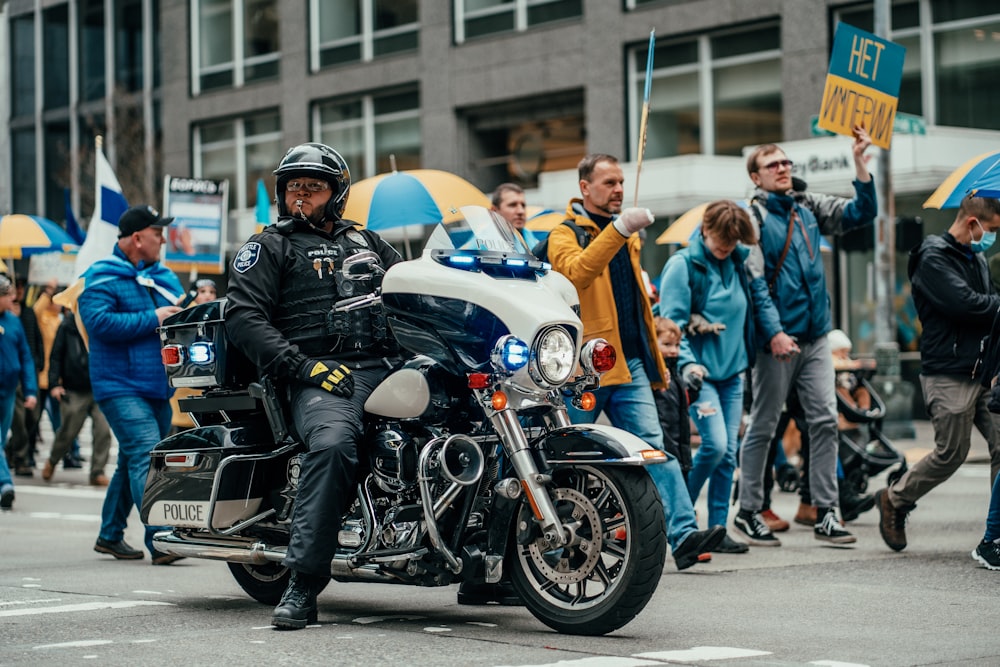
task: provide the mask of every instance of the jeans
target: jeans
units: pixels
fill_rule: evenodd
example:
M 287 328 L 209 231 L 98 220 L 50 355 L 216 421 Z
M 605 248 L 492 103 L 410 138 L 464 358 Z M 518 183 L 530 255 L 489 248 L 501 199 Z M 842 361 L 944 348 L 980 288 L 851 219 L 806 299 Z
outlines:
M 991 496 L 986 523 L 986 531 L 984 535 L 984 541 L 993 541 L 1000 540 L 1000 475 L 996 475 L 993 482 Z
M 140 509 L 150 462 L 149 453 L 157 443 L 168 434 L 171 426 L 172 411 L 168 400 L 149 399 L 135 396 L 118 396 L 100 401 L 99 405 L 118 441 L 118 453 L 117 466 L 108 486 L 102 512 L 102 522 L 99 537 L 114 543 L 123 539 L 128 517 L 133 504 Z M 151 554 L 153 553 L 152 538 L 155 532 L 167 529 L 159 526 L 147 526 L 145 532 L 145 543 Z
M 657 414 L 651 386 L 641 359 L 628 359 L 627 364 L 633 380 L 629 383 L 598 388 L 594 393 L 597 401 L 595 409 L 591 412 L 583 411 L 567 405 L 570 418 L 575 423 L 592 423 L 603 410 L 612 425 L 632 433 L 657 449 L 664 451 L 663 437 Z M 665 516 L 668 541 L 674 551 L 697 527 L 693 506 L 677 459 L 668 454 L 668 462 L 645 467 L 659 492 Z
M 743 406 L 743 374 L 737 374 L 727 380 L 717 381 L 706 380 L 703 384 L 698 401 L 690 406 L 689 411 L 701 437 L 701 444 L 694 457 L 688 476 L 688 488 L 692 503 L 696 501 L 704 484 L 708 481 L 708 525 L 727 525 L 728 507 L 735 468 Z
M 13 486 L 13 481 L 9 467 L 3 450 L 7 441 L 7 436 L 12 424 L 14 412 L 16 395 L 12 393 L 8 395 L 0 395 L 0 489 L 7 485 Z

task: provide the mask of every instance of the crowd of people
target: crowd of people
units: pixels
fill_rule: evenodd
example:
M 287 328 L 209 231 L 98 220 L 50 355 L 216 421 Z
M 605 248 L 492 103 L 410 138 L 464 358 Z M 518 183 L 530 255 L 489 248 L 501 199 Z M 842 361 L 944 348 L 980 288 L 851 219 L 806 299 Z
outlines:
M 811 526 L 816 541 L 841 546 L 856 543 L 844 522 L 877 507 L 883 541 L 896 552 L 906 547 L 905 522 L 921 497 L 951 476 L 968 455 L 973 424 L 989 442 L 993 489 L 984 538 L 971 555 L 989 569 L 1000 569 L 1000 433 L 989 399 L 998 361 L 982 358 L 1000 306 L 983 254 L 1000 230 L 1000 200 L 967 196 L 947 233 L 927 237 L 911 254 L 909 268 L 913 297 L 923 327 L 921 384 L 935 434 L 935 449 L 887 487 L 870 496 L 845 495 L 838 453 L 839 431 L 858 427 L 838 417 L 838 386 L 864 411 L 868 409 L 844 374 L 845 334 L 834 329 L 820 248 L 821 237 L 873 222 L 877 199 L 865 152 L 872 140 L 859 126 L 852 144 L 855 172 L 851 199 L 796 189 L 791 161 L 777 144 L 760 145 L 748 155 L 747 173 L 755 189 L 748 200 L 711 202 L 688 246 L 670 257 L 657 283 L 658 301 L 651 298 L 640 259 L 642 239 L 655 218 L 648 209 L 623 206 L 624 170 L 612 154 L 589 154 L 579 164 L 579 194 L 566 205 L 565 220 L 547 235 L 547 260 L 577 287 L 585 339 L 605 337 L 619 353 L 618 362 L 602 379 L 593 411 L 566 406 L 575 424 L 604 418 L 669 454 L 666 463 L 647 467 L 661 498 L 673 560 L 680 571 L 710 559 L 712 553 L 741 554 L 757 546 L 776 547 L 789 524 L 769 507 L 776 459 L 783 460 L 783 427 L 794 417 L 801 432 L 800 509 L 794 521 Z M 170 219 L 148 206 L 135 206 L 118 220 L 119 238 L 108 256 L 87 269 L 74 311 L 58 306 L 53 282 L 29 309 L 22 285 L 0 274 L 0 433 L 7 455 L 0 458 L 0 508 L 13 508 L 15 477 L 35 474 L 39 415 L 43 409 L 56 433 L 40 477 L 50 482 L 59 468 L 83 465 L 74 443 L 88 416 L 93 426 L 89 482 L 107 489 L 95 551 L 123 560 L 142 560 L 146 554 L 125 542 L 126 517 L 142 500 L 151 448 L 174 428 L 185 428 L 160 361 L 158 325 L 183 307 L 217 297 L 214 281 L 199 279 L 186 296 L 176 276 L 159 262 Z M 285 564 L 293 575 L 271 621 L 278 628 L 299 629 L 316 619 L 316 594 L 325 585 L 336 543 L 335 525 L 348 499 L 356 470 L 364 401 L 398 357 L 399 349 L 383 331 L 332 334 L 326 316 L 341 294 L 333 272 L 316 271 L 314 259 L 321 255 L 337 268 L 351 253 L 366 252 L 383 271 L 402 259 L 380 236 L 342 217 L 352 184 L 345 160 L 331 147 L 310 142 L 291 148 L 275 170 L 279 221 L 250 238 L 232 260 L 226 333 L 255 365 L 290 386 L 290 416 L 308 451 L 304 457 Z M 527 236 L 524 190 L 510 182 L 495 189 L 493 209 Z M 154 564 L 166 565 L 180 557 L 156 551 L 151 538 L 160 527 L 146 526 L 145 546 Z M 113 432 L 119 445 L 111 478 L 105 473 Z M 465 603 L 501 601 L 466 590 Z M 694 504 L 705 490 L 708 516 L 698 517 Z M 737 512 L 728 518 L 738 469 Z M 357 283 L 350 295 L 378 286 Z

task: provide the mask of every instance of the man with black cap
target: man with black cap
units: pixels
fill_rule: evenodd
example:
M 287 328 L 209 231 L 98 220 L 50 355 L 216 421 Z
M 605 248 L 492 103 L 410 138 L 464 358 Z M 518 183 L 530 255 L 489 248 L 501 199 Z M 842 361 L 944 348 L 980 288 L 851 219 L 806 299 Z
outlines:
M 300 629 L 317 620 L 316 596 L 329 580 L 331 562 L 337 547 L 337 532 L 354 484 L 365 399 L 385 375 L 398 351 L 390 334 L 380 305 L 333 314 L 332 307 L 340 299 L 374 293 L 386 269 L 401 260 L 399 254 L 376 234 L 342 218 L 351 183 L 348 165 L 338 153 L 324 144 L 308 143 L 290 148 L 275 171 L 279 220 L 248 240 L 234 258 L 227 296 L 226 330 L 230 340 L 263 372 L 289 389 L 293 428 L 309 448 L 302 461 L 291 526 L 291 539 L 283 563 L 292 571 L 290 582 L 272 617 L 272 625 L 285 629 Z
M 84 288 L 78 299 L 79 313 L 89 338 L 91 384 L 94 396 L 118 440 L 117 466 L 108 487 L 102 511 L 102 524 L 94 550 L 124 560 L 143 559 L 143 552 L 128 545 L 124 540 L 126 521 L 133 505 L 140 507 L 149 465 L 149 452 L 170 430 L 172 411 L 169 402 L 171 392 L 160 357 L 160 341 L 156 330 L 165 318 L 179 311 L 177 304 L 184 291 L 176 276 L 159 262 L 164 228 L 173 221 L 149 206 L 136 206 L 123 213 L 118 222 L 119 238 L 110 256 L 96 262 L 83 274 Z M 152 536 L 160 527 L 146 526 L 145 542 L 155 565 L 169 564 L 179 558 L 153 550 Z

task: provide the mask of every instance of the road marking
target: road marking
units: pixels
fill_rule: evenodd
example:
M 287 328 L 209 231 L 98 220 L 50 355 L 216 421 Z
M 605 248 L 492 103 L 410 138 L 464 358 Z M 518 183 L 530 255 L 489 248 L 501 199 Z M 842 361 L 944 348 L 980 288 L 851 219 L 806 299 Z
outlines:
M 415 620 L 420 620 L 424 618 L 423 616 L 395 615 L 389 615 L 385 616 L 372 616 L 355 618 L 352 622 L 359 624 L 371 624 L 385 621 L 400 620 L 406 621 Z
M 548 663 L 533 665 L 522 665 L 518 667 L 629 667 L 652 666 L 658 665 L 662 667 L 663 663 L 659 661 L 642 660 L 634 658 L 606 656 L 594 657 L 571 660 L 566 660 L 553 663 Z M 501 666 L 504 667 L 513 667 L 511 666 Z
M 452 632 L 451 628 L 445 627 L 425 627 L 423 630 L 426 632 L 436 633 L 443 632 Z
M 102 645 L 113 644 L 113 640 L 80 640 L 78 641 L 67 642 L 36 646 L 32 648 L 36 650 L 42 649 L 63 648 L 70 648 L 89 647 Z
M 860 663 L 852 663 L 828 660 L 822 660 L 818 661 L 813 661 L 807 664 L 818 665 L 822 667 L 870 667 L 866 664 Z
M 99 515 L 72 514 L 68 514 L 52 512 L 30 512 L 29 517 L 36 519 L 54 519 L 85 522 L 101 522 L 101 516 Z
M 723 647 L 700 646 L 687 650 L 682 650 L 634 654 L 638 657 L 644 657 L 662 660 L 686 662 L 729 659 L 770 655 L 770 652 L 739 648 Z
M 23 494 L 81 498 L 103 499 L 107 492 L 103 489 L 99 490 L 86 488 L 22 485 L 18 485 L 15 490 L 19 496 Z
M 139 600 L 135 601 L 96 602 L 48 607 L 25 609 L 0 610 L 0 617 L 24 616 L 57 613 L 66 613 L 107 609 L 119 609 L 143 606 L 175 606 L 170 603 L 154 601 L 144 601 Z
M 0 607 L 10 605 L 18 605 L 37 604 L 55 602 L 59 602 L 63 600 L 60 598 L 52 598 L 50 599 L 29 600 L 19 601 L 4 601 L 0 602 Z

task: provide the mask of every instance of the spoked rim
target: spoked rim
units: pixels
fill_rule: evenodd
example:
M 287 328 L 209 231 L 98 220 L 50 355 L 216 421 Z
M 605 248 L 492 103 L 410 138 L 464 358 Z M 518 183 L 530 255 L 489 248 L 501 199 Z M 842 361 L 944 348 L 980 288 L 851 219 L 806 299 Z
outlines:
M 628 526 L 630 522 L 627 505 L 618 488 L 598 469 L 580 467 L 556 472 L 564 476 L 559 484 L 567 484 L 553 490 L 553 502 L 564 524 L 570 530 L 571 538 L 566 545 L 551 550 L 541 538 L 519 547 L 517 557 L 528 584 L 548 603 L 559 608 L 579 611 L 605 602 L 618 587 L 622 573 L 627 571 L 631 555 Z

